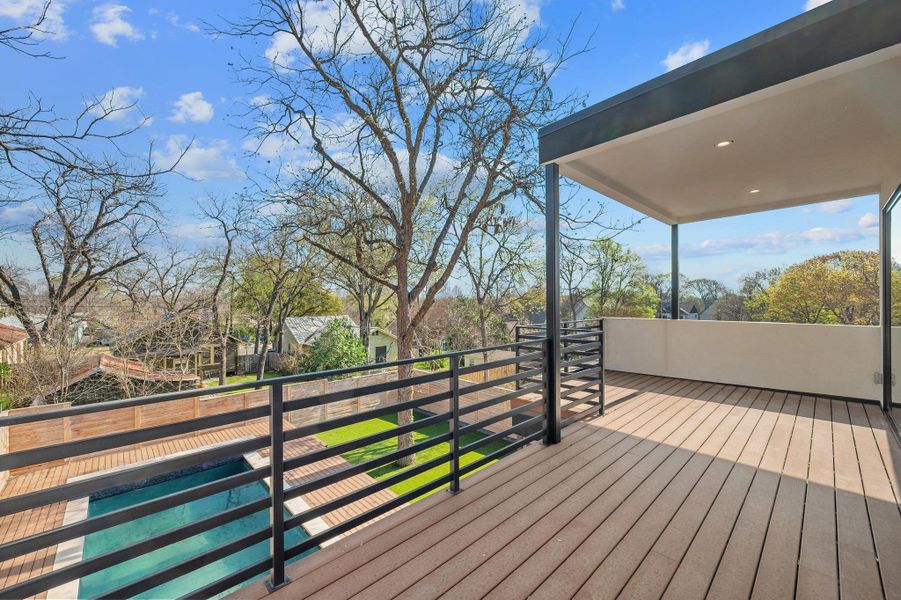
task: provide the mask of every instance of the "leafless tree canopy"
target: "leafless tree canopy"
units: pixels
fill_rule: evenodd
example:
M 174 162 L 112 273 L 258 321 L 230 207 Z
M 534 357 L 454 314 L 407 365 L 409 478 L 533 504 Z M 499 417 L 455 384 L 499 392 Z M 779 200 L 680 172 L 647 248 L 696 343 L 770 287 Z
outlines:
M 26 232 L 39 262 L 42 287 L 46 290 L 46 314 L 42 325 L 34 321 L 23 301 L 23 289 L 29 285 L 26 274 L 11 265 L 0 265 L 0 299 L 21 321 L 35 344 L 41 344 L 59 326 L 65 327 L 88 296 L 104 281 L 141 258 L 145 241 L 157 231 L 159 213 L 155 201 L 159 193 L 154 176 L 138 178 L 97 178 L 79 169 L 59 167 L 41 178 L 41 188 L 44 192 L 32 223 Z

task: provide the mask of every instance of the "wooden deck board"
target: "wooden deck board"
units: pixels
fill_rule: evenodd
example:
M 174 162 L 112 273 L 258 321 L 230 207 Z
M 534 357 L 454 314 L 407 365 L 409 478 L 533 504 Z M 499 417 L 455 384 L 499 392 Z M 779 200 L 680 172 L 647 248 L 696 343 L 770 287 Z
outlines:
M 899 449 L 879 409 L 862 404 L 730 386 L 612 373 L 607 398 L 614 407 L 606 415 L 566 428 L 562 444 L 546 447 L 535 444 L 464 480 L 462 494 L 436 494 L 289 567 L 292 582 L 271 598 L 454 598 L 658 598 L 666 594 L 674 598 L 897 597 L 901 594 L 901 508 L 898 503 Z M 260 582 L 241 590 L 242 599 L 266 595 Z

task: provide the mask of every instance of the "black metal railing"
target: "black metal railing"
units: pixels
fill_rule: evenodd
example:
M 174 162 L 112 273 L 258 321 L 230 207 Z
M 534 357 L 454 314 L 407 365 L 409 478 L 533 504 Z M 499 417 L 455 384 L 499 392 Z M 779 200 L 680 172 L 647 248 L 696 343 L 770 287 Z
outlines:
M 126 584 L 105 593 L 103 597 L 118 598 L 138 595 L 268 539 L 270 555 L 189 593 L 191 597 L 211 597 L 268 572 L 268 584 L 274 589 L 286 583 L 285 562 L 428 493 L 445 487 L 454 494 L 461 490 L 461 478 L 525 445 L 546 437 L 549 403 L 547 360 L 551 345 L 542 326 L 517 327 L 515 343 L 427 357 L 448 360 L 450 368 L 297 399 L 285 399 L 285 385 L 413 366 L 420 358 L 238 384 L 0 417 L 0 429 L 77 416 L 96 415 L 101 418 L 106 411 L 234 392 L 269 389 L 269 403 L 219 414 L 1 454 L 0 472 L 67 460 L 251 421 L 268 419 L 268 434 L 237 439 L 159 460 L 99 473 L 0 499 L 0 520 L 30 511 L 28 518 L 38 518 L 38 511 L 52 504 L 87 498 L 114 488 L 139 485 L 155 478 L 269 449 L 269 464 L 116 510 L 39 531 L 0 544 L 0 565 L 16 559 L 27 560 L 27 555 L 214 494 L 270 478 L 268 495 L 120 548 L 20 580 L 0 591 L 0 598 L 30 597 L 239 519 L 268 510 L 269 526 L 151 573 L 142 573 Z M 603 330 L 601 321 L 567 323 L 566 335 L 561 337 L 561 395 L 569 406 L 592 405 L 586 411 L 568 411 L 560 426 L 604 409 Z M 447 442 L 449 451 L 344 495 L 285 517 L 285 502 Z M 284 533 L 443 464 L 449 472 L 287 547 Z M 284 473 L 437 424 L 447 424 L 448 431 L 336 471 L 329 469 L 286 489 Z M 423 418 L 372 435 L 286 457 L 285 444 L 322 432 L 408 410 L 422 410 L 432 408 Z M 390 392 L 398 393 L 397 401 L 322 421 L 285 428 L 283 421 L 297 411 Z M 498 350 L 514 354 L 482 364 L 460 365 L 463 357 Z M 508 444 L 462 466 L 461 457 L 502 439 Z M 492 370 L 514 365 L 514 374 L 487 379 Z M 415 388 L 437 383 L 440 389 L 416 396 Z M 487 380 L 471 383 L 465 376 L 482 372 Z M 465 444 L 464 436 L 477 431 L 485 434 Z M 492 390 L 488 398 L 473 399 L 474 393 Z M 495 408 L 487 418 L 478 411 Z M 446 411 L 433 408 L 446 402 Z M 496 387 L 514 384 L 514 389 Z
M 562 415 L 560 423 L 561 428 L 587 417 L 597 414 L 603 415 L 605 410 L 604 330 L 602 318 L 573 321 L 565 321 L 560 323 L 560 353 L 561 357 L 559 381 Z M 516 354 L 535 348 L 528 343 L 539 343 L 548 337 L 546 324 L 517 326 L 515 330 L 515 339 L 518 344 Z M 528 361 L 521 361 L 516 363 L 517 374 L 532 366 Z M 536 381 L 531 378 L 517 380 L 517 386 Z

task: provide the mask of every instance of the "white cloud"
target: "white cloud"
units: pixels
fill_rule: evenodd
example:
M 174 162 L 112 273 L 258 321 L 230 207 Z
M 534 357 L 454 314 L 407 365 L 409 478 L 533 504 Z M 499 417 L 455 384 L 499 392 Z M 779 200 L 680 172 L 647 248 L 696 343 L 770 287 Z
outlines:
M 0 223 L 2 223 L 4 228 L 11 229 L 32 224 L 34 219 L 41 213 L 37 205 L 30 201 L 24 201 L 11 204 L 0 208 Z
M 106 119 L 112 121 L 118 121 L 123 119 L 136 109 L 136 103 L 144 94 L 143 88 L 138 87 L 120 86 L 107 91 L 102 97 L 97 99 L 95 104 L 89 112 L 93 115 L 99 117 L 103 116 L 107 113 Z
M 117 4 L 104 4 L 94 8 L 92 12 L 92 19 L 90 28 L 96 39 L 100 42 L 114 47 L 118 46 L 118 38 L 123 38 L 130 41 L 137 41 L 145 38 L 139 30 L 125 19 L 131 11 L 128 6 Z
M 680 48 L 673 52 L 668 53 L 665 59 L 661 62 L 665 67 L 668 72 L 700 58 L 708 52 L 710 45 L 710 41 L 706 39 L 698 42 L 690 42 L 683 44 Z
M 868 212 L 863 214 L 858 221 L 858 227 L 863 228 L 872 228 L 878 226 L 879 220 L 877 216 L 874 213 Z
M 831 0 L 806 0 L 804 11 L 808 11 L 812 9 L 825 4 Z
M 197 122 L 208 122 L 213 116 L 214 112 L 213 105 L 204 99 L 201 91 L 182 94 L 174 104 L 174 112 L 169 118 L 170 120 L 181 123 L 188 121 Z
M 39 19 L 45 8 L 46 0 L 0 0 L 0 17 L 9 18 L 17 25 L 32 25 Z M 60 0 L 52 2 L 46 9 L 46 13 L 38 31 L 35 35 L 36 38 L 46 38 L 61 40 L 67 37 L 69 32 L 65 26 L 63 18 L 66 2 Z
M 819 227 L 797 232 L 772 232 L 756 235 L 704 240 L 698 244 L 689 244 L 682 247 L 679 252 L 684 256 L 693 257 L 734 254 L 761 255 L 772 255 L 783 254 L 794 248 L 810 245 L 823 244 L 846 244 L 872 238 L 878 237 L 875 214 L 867 213 L 860 218 L 857 227 L 845 227 L 841 228 Z M 668 257 L 670 253 L 670 245 L 656 244 L 636 248 L 637 252 L 646 259 L 656 259 Z
M 188 22 L 182 22 L 179 15 L 170 11 L 166 17 L 167 20 L 172 26 L 196 33 L 201 33 L 201 28 L 194 23 Z
M 843 199 L 839 200 L 824 202 L 803 208 L 801 212 L 808 213 L 838 214 L 846 212 L 852 209 L 854 205 L 853 201 L 850 199 Z
M 163 151 L 154 151 L 153 156 L 156 168 L 170 168 L 178 161 L 175 171 L 196 180 L 220 179 L 243 179 L 247 176 L 239 167 L 234 158 L 228 155 L 230 149 L 226 140 L 215 140 L 206 146 L 195 140 L 182 156 L 189 143 L 189 139 L 182 135 L 169 136 Z
M 173 236 L 177 238 L 198 242 L 210 241 L 219 237 L 220 230 L 215 222 L 194 222 L 192 223 L 183 223 L 176 226 L 172 232 Z
M 625 5 L 624 0 L 612 0 L 611 3 L 611 7 L 612 11 L 616 12 L 625 8 Z

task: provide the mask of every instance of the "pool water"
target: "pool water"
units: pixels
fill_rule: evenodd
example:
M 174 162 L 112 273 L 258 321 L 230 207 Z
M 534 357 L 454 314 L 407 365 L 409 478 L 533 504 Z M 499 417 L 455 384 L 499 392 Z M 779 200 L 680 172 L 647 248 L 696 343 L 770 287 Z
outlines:
M 264 510 L 84 577 L 80 580 L 79 598 L 92 598 L 170 566 L 267 527 L 269 522 L 268 510 Z M 84 559 L 112 551 L 266 496 L 269 490 L 263 482 L 258 481 L 118 525 L 86 536 L 84 546 Z M 93 517 L 246 471 L 250 468 L 243 460 L 214 467 L 100 499 L 90 499 L 88 516 Z M 268 556 L 270 544 L 267 540 L 142 593 L 139 598 L 175 598 L 185 595 Z M 286 532 L 286 548 L 308 538 L 305 531 L 299 527 Z

